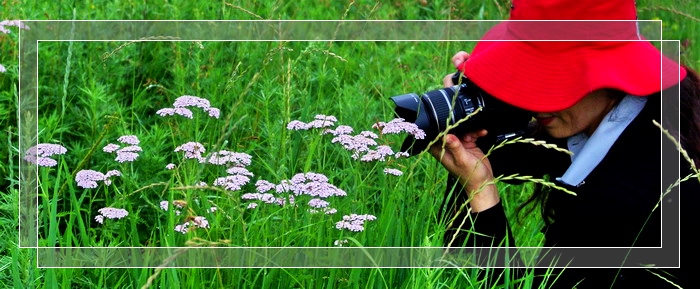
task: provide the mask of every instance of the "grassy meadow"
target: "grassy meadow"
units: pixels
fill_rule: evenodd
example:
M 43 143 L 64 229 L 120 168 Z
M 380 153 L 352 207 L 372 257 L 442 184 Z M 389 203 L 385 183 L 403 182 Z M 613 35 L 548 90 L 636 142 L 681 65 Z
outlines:
M 449 59 L 457 50 L 471 51 L 474 42 L 291 41 L 279 42 L 155 41 L 53 42 L 38 44 L 38 143 L 60 145 L 44 166 L 38 167 L 38 247 L 442 247 L 445 224 L 441 209 L 448 174 L 428 153 L 405 158 L 398 150 L 409 132 L 382 133 L 382 129 L 395 124 L 391 96 L 440 88 L 443 76 L 454 71 Z M 495 271 L 478 268 L 174 268 L 166 261 L 161 268 L 37 268 L 36 249 L 18 249 L 19 166 L 27 154 L 19 149 L 19 98 L 18 27 L 8 27 L 10 33 L 0 33 L 0 62 L 7 71 L 0 73 L 0 121 L 6 133 L 0 166 L 0 288 L 490 288 L 483 280 Z M 0 21 L 17 19 L 38 20 L 254 20 L 258 19 L 323 20 L 495 20 L 507 18 L 509 1 L 332 1 L 7 1 L 2 1 Z M 695 37 L 700 31 L 700 8 L 695 1 L 645 1 L 638 1 L 641 19 L 663 19 L 664 39 L 681 39 L 681 62 L 698 70 L 700 63 Z M 528 198 L 532 186 L 499 184 L 503 202 L 510 216 L 518 246 L 539 246 L 542 242 L 538 213 L 515 219 L 515 208 Z M 505 288 L 530 288 L 531 275 L 513 280 L 505 269 Z M 182 260 L 177 267 L 189 267 Z M 341 136 L 359 136 L 350 140 Z

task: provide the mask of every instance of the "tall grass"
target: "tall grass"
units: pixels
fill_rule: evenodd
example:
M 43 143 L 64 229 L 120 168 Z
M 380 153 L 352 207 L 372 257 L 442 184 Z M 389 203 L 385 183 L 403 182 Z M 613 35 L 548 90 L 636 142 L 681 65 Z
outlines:
M 372 125 L 393 118 L 390 96 L 439 88 L 442 76 L 454 70 L 448 60 L 456 50 L 469 50 L 470 43 L 434 42 L 151 42 L 43 42 L 39 47 L 39 142 L 64 145 L 68 153 L 56 157 L 56 167 L 40 168 L 39 205 L 39 240 L 41 246 L 159 247 L 191 245 L 193 240 L 206 240 L 210 245 L 327 247 L 346 239 L 345 246 L 421 247 L 441 246 L 444 223 L 438 222 L 447 173 L 427 155 L 370 162 L 360 161 L 320 129 L 290 130 L 286 125 L 295 120 L 310 122 L 319 114 L 336 116 L 337 124 L 379 133 Z M 487 269 L 456 268 L 390 269 L 301 269 L 297 268 L 205 269 L 143 268 L 121 269 L 37 269 L 33 249 L 17 249 L 18 159 L 24 152 L 17 151 L 17 44 L 16 34 L 0 35 L 1 61 L 9 70 L 0 76 L 0 121 L 8 134 L 2 154 L 7 161 L 0 164 L 4 192 L 0 197 L 1 236 L 0 256 L 0 285 L 6 288 L 369 288 L 486 288 L 484 275 L 502 273 Z M 196 2 L 152 3 L 129 1 L 34 1 L 22 5 L 7 2 L 0 19 L 74 19 L 100 19 L 506 19 L 509 5 L 505 2 L 437 1 L 396 2 L 389 4 L 368 1 L 228 2 Z M 330 183 L 348 194 L 327 198 L 336 214 L 310 213 L 309 196 L 297 196 L 294 207 L 241 199 L 242 194 L 254 192 L 257 179 L 278 184 L 299 174 L 311 172 L 326 175 Z M 188 142 L 199 142 L 209 152 L 225 150 L 251 155 L 251 164 L 245 167 L 255 175 L 242 189 L 230 191 L 211 185 L 216 178 L 227 175 L 224 168 L 187 159 L 174 149 Z M 640 1 L 641 19 L 664 18 L 664 38 L 687 39 L 698 32 L 697 21 L 684 19 L 699 7 L 691 1 L 670 4 L 662 1 Z M 219 119 L 194 108 L 192 120 L 178 115 L 162 117 L 155 113 L 185 94 L 204 98 L 221 111 Z M 135 161 L 119 163 L 101 148 L 125 135 L 138 136 L 142 150 Z M 98 171 L 120 170 L 121 177 L 112 177 L 113 184 L 90 189 L 79 187 L 74 179 L 78 171 L 88 169 Z M 540 221 L 534 214 L 513 226 L 520 246 L 541 245 Z M 529 186 L 502 186 L 504 204 L 510 215 L 531 194 Z M 374 214 L 376 220 L 366 221 L 362 233 L 336 229 L 336 223 L 349 214 Z M 125 218 L 94 221 L 102 207 L 122 208 L 130 213 Z M 683 48 L 682 61 L 698 68 L 697 55 L 691 42 Z M 511 288 L 528 288 L 532 278 L 528 273 L 523 280 L 512 280 L 506 275 L 501 276 Z M 398 150 L 404 135 L 386 135 L 376 140 Z M 205 216 L 209 228 L 196 228 L 193 217 Z M 191 229 L 185 235 L 174 230 L 188 221 Z M 403 176 L 386 175 L 384 168 L 401 169 Z M 170 205 L 167 211 L 160 208 L 163 200 Z M 207 187 L 195 186 L 201 181 L 209 183 Z M 254 202 L 259 205 L 252 210 L 247 207 Z

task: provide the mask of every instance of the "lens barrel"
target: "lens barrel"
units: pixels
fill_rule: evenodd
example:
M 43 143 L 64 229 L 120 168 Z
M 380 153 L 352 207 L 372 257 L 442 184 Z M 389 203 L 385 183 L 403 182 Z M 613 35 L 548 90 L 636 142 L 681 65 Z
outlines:
M 422 98 L 425 102 L 428 109 L 430 109 L 429 114 L 431 116 L 431 120 L 435 125 L 438 132 L 446 130 L 448 125 L 454 124 L 455 118 L 454 110 L 452 104 L 453 100 L 452 99 L 458 88 L 455 86 L 447 88 L 430 91 L 425 93 Z
M 407 137 L 402 146 L 401 150 L 407 152 L 411 155 L 415 155 L 425 150 L 429 144 L 440 134 L 456 123 L 461 122 L 458 126 L 451 128 L 449 132 L 456 135 L 462 135 L 468 132 L 483 129 L 488 131 L 487 137 L 479 138 L 477 144 L 482 150 L 490 148 L 495 143 L 523 135 L 527 132 L 532 116 L 529 112 L 507 104 L 489 95 L 464 77 L 459 85 L 425 92 L 419 99 L 418 94 L 412 93 L 391 97 L 396 106 L 395 111 L 397 116 L 415 124 L 426 133 L 426 138 L 418 140 L 411 136 Z M 480 109 L 479 113 L 473 113 Z

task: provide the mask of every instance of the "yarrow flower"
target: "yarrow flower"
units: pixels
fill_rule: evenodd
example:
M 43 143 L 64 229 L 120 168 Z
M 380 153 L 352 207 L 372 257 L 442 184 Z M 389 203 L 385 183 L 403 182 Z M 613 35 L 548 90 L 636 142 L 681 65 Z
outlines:
M 101 214 L 97 216 L 96 215 L 95 220 L 100 223 L 103 223 L 104 219 L 104 218 L 113 219 L 121 219 L 127 216 L 128 216 L 128 212 L 124 209 L 108 207 L 107 207 L 97 210 Z
M 272 194 L 268 193 L 246 193 L 241 196 L 241 199 L 246 200 L 258 200 L 268 204 L 277 204 L 281 206 L 286 205 L 287 201 L 285 197 L 276 197 Z M 290 205 L 294 203 L 294 196 L 288 196 Z
M 105 174 L 105 178 L 103 181 L 107 186 L 111 185 L 112 181 L 111 181 L 110 177 L 115 176 L 121 176 L 121 172 L 117 170 L 111 170 L 106 173 Z
M 372 127 L 379 130 L 383 134 L 392 134 L 407 133 L 413 135 L 417 139 L 422 139 L 426 136 L 424 131 L 419 128 L 415 123 L 406 122 L 404 118 L 396 118 L 388 122 L 379 122 L 375 123 Z
M 175 168 L 176 166 L 176 165 L 172 163 L 168 163 L 170 164 L 167 164 L 165 168 L 168 170 L 171 170 Z
M 213 117 L 218 119 L 220 116 L 220 111 L 218 108 L 210 107 L 211 108 L 207 108 L 203 110 L 208 113 L 210 117 Z
M 321 213 L 321 212 L 325 214 L 330 215 L 337 213 L 337 209 L 329 207 L 325 207 L 320 211 L 316 209 L 309 209 L 308 212 L 314 214 Z
M 196 216 L 192 221 L 197 227 L 204 228 L 209 228 L 209 224 L 208 220 L 204 217 L 200 216 Z
M 348 244 L 348 240 L 344 239 L 342 240 L 336 240 L 333 242 L 334 246 L 341 247 L 346 244 Z
M 190 229 L 191 228 L 209 228 L 209 224 L 208 220 L 204 217 L 200 216 L 197 216 L 193 217 L 188 217 L 188 219 L 184 224 L 178 225 L 174 228 L 174 230 L 183 234 L 187 233 Z
M 375 216 L 367 214 L 361 215 L 356 214 L 347 215 L 343 216 L 343 220 L 336 222 L 336 228 L 340 230 L 344 230 L 343 229 L 351 231 L 356 232 L 364 231 L 364 222 L 369 221 L 377 220 Z
M 189 222 L 188 222 L 181 225 L 176 225 L 174 230 L 183 234 L 187 233 L 189 224 Z
M 138 158 L 139 154 L 138 154 L 134 152 L 127 152 L 129 151 L 119 152 L 118 150 L 117 156 L 115 159 L 115 161 L 122 163 L 127 162 L 132 162 Z
M 164 108 L 159 110 L 155 113 L 162 117 L 167 116 L 171 116 L 176 114 L 190 119 L 193 119 L 193 112 L 190 110 L 186 108 Z
M 236 191 L 241 190 L 243 186 L 247 184 L 250 180 L 250 178 L 246 176 L 242 175 L 229 175 L 229 176 L 217 178 L 212 185 L 222 187 L 227 190 L 232 191 Z
M 314 120 L 308 123 L 303 122 L 298 120 L 293 120 L 287 124 L 287 130 L 308 130 L 314 128 L 325 128 L 329 127 L 334 126 L 337 121 L 337 118 L 333 116 L 329 116 L 320 114 L 316 115 Z M 326 133 L 324 131 L 322 134 Z
M 220 165 L 230 167 L 244 167 L 250 165 L 252 157 L 248 154 L 244 153 L 233 152 L 225 150 L 221 150 L 210 155 L 206 158 L 208 163 L 216 165 Z
M 110 143 L 103 147 L 103 151 L 109 153 L 116 153 L 115 161 L 122 163 L 127 162 L 132 162 L 139 157 L 139 152 L 142 152 L 142 148 L 139 145 L 140 141 L 137 136 L 133 135 L 123 135 L 116 140 L 126 146 L 122 147 L 121 145 Z
M 337 136 L 330 141 L 333 143 L 338 143 L 342 145 L 345 149 L 352 152 L 353 159 L 358 159 L 361 153 L 369 152 L 371 146 L 375 146 L 378 145 L 374 139 L 361 134 L 353 136 L 347 135 L 341 135 Z
M 260 193 L 264 193 L 273 189 L 275 189 L 276 185 L 268 181 L 264 180 L 258 180 L 255 185 L 258 192 Z
M 308 130 L 309 128 L 309 126 L 305 123 L 298 120 L 293 120 L 287 124 L 287 129 L 290 130 Z
M 177 208 L 181 209 L 188 204 L 184 201 L 180 200 L 174 200 L 173 203 L 173 205 Z M 164 200 L 159 203 L 160 208 L 165 211 L 168 211 L 170 203 L 166 200 Z M 179 211 L 176 210 L 176 214 L 179 215 Z
M 184 95 L 177 98 L 173 104 L 173 108 L 162 108 L 155 113 L 163 117 L 177 114 L 187 118 L 193 119 L 193 112 L 186 107 L 196 107 L 201 109 L 205 112 L 211 117 L 219 119 L 220 115 L 220 110 L 215 107 L 211 107 L 209 100 L 200 97 L 188 95 Z
M 243 167 L 232 167 L 228 169 L 227 168 L 226 172 L 231 175 L 241 175 L 245 176 L 252 177 L 255 175 L 247 169 Z
M 105 174 L 97 171 L 91 170 L 80 170 L 76 175 L 75 180 L 78 186 L 84 188 L 97 188 L 98 184 L 96 183 L 99 181 L 104 181 L 106 178 Z
M 118 138 L 118 142 L 135 146 L 139 145 L 140 142 L 138 138 L 134 135 L 125 135 Z
M 411 155 L 407 152 L 397 152 L 396 154 L 395 152 L 394 158 L 399 159 L 397 158 L 405 157 L 407 158 Z
M 298 196 L 301 195 L 306 195 L 319 198 L 328 198 L 334 196 L 342 197 L 347 195 L 346 192 L 329 183 L 327 177 L 321 174 L 310 172 L 305 174 L 301 173 L 295 175 L 290 182 L 283 182 L 280 184 L 289 184 L 289 190 Z M 280 191 L 278 187 L 278 192 Z
M 52 167 L 57 165 L 57 161 L 49 157 L 56 155 L 62 155 L 67 152 L 67 148 L 57 144 L 41 143 L 29 148 L 25 154 L 24 159 L 28 162 L 40 166 L 48 167 Z
M 387 156 L 392 156 L 395 154 L 391 148 L 391 147 L 385 145 L 381 145 L 376 148 L 377 149 L 367 151 L 360 159 L 360 160 L 365 162 L 378 161 L 385 161 Z
M 188 95 L 185 95 L 178 97 L 173 104 L 173 106 L 177 108 L 188 107 L 198 107 L 203 109 L 211 107 L 210 106 L 210 102 L 206 99 L 195 96 Z
M 113 176 L 121 176 L 121 172 L 117 170 L 111 170 L 104 174 L 100 172 L 92 170 L 80 170 L 76 175 L 75 180 L 78 186 L 84 188 L 97 188 L 98 184 L 97 181 L 102 181 L 105 185 L 109 186 L 112 182 L 110 178 Z
M 0 21 L 0 33 L 7 34 L 11 33 L 11 30 L 7 29 L 6 27 L 16 26 L 17 27 L 21 29 L 30 30 L 29 27 L 22 22 L 18 20 L 2 20 L 4 21 Z M 52 161 L 53 160 L 37 160 L 37 162 L 33 162 L 34 164 L 38 164 L 41 166 L 55 166 L 55 164 L 51 165 Z M 1 63 L 0 66 L 0 73 L 4 73 L 8 70 Z M 43 163 L 41 164 L 38 163 Z
M 315 213 L 319 211 L 315 209 L 324 209 L 323 212 L 327 214 L 334 214 L 338 210 L 327 207 L 331 204 L 324 199 L 335 196 L 342 197 L 347 195 L 346 192 L 327 182 L 329 178 L 322 174 L 311 172 L 295 174 L 291 179 L 280 181 L 277 185 L 266 180 L 258 180 L 255 184 L 257 193 L 247 193 L 240 196 L 244 200 L 256 200 L 264 203 L 271 204 L 275 203 L 281 206 L 287 205 L 287 199 L 289 204 L 295 204 L 295 198 L 303 195 L 311 197 L 307 204 L 310 208 L 308 212 Z M 275 190 L 272 194 L 268 192 Z M 285 193 L 287 195 L 278 196 Z M 273 193 L 279 194 L 277 196 Z
M 308 204 L 309 206 L 313 208 L 323 208 L 327 207 L 330 203 L 324 200 L 316 198 L 312 199 L 308 202 Z
M 8 34 L 12 32 L 11 31 L 5 27 L 10 27 L 14 26 L 25 30 L 30 30 L 28 26 L 22 22 L 18 20 L 2 20 L 4 21 L 0 21 L 0 33 Z
M 373 132 L 369 131 L 363 131 L 358 134 L 367 138 L 376 139 L 380 137 Z
M 352 134 L 351 133 L 355 130 L 351 127 L 346 125 L 340 125 L 333 129 L 328 129 L 324 130 L 323 134 L 331 134 L 335 136 Z
M 399 176 L 403 175 L 403 172 L 397 169 L 389 168 L 385 168 L 384 171 L 385 174 L 391 174 L 389 175 Z
M 197 159 L 201 162 L 205 161 L 202 155 L 206 150 L 202 144 L 197 142 L 188 142 L 184 144 L 179 146 L 173 151 L 177 152 L 181 151 L 185 153 L 184 157 L 187 159 Z
M 103 151 L 108 153 L 112 153 L 116 151 L 120 148 L 120 146 L 115 144 L 110 143 L 104 147 L 103 146 Z

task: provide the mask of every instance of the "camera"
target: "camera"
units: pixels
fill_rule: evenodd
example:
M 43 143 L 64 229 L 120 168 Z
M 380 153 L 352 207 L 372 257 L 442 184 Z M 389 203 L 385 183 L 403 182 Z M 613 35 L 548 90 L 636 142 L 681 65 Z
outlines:
M 442 132 L 459 122 L 457 126 L 451 128 L 449 133 L 461 136 L 469 132 L 485 129 L 489 132 L 486 137 L 480 137 L 477 141 L 477 146 L 485 152 L 495 144 L 527 134 L 532 130 L 531 122 L 533 117 L 532 113 L 505 103 L 486 93 L 458 71 L 451 77 L 455 86 L 425 92 L 420 98 L 415 92 L 391 97 L 396 106 L 395 113 L 398 117 L 415 124 L 425 132 L 426 136 L 421 140 L 409 135 L 402 144 L 401 151 L 415 155 L 425 150 L 431 142 Z

